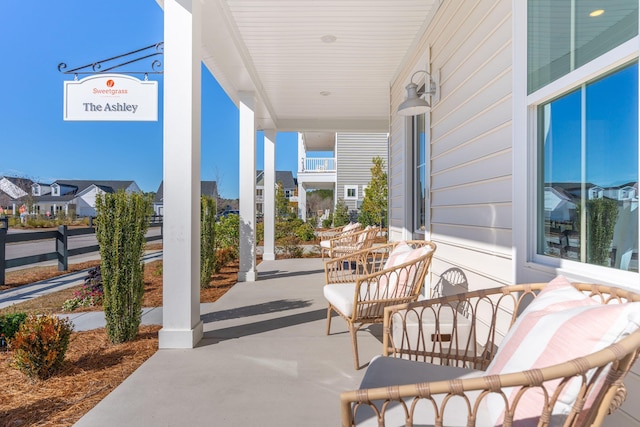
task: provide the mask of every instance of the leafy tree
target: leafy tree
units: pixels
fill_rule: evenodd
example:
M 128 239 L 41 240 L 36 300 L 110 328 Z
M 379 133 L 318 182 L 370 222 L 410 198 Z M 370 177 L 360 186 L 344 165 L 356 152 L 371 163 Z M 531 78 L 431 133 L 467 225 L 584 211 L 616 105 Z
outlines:
M 388 193 L 387 174 L 384 169 L 384 159 L 375 156 L 372 160 L 373 165 L 371 168 L 371 179 L 366 189 L 360 213 L 359 220 L 363 225 L 376 225 L 385 226 L 387 221 Z
M 345 202 L 341 199 L 339 199 L 336 205 L 334 215 L 333 214 L 334 227 L 339 227 L 345 225 L 349 223 L 350 219 L 348 208 Z
M 120 192 L 96 194 L 96 235 L 100 248 L 101 266 L 104 294 L 103 304 L 105 313 L 107 335 L 114 344 L 132 340 L 137 335 L 141 319 L 142 298 L 144 290 L 143 271 L 144 265 L 141 260 L 146 242 L 145 237 L 153 211 L 151 199 L 141 194 Z

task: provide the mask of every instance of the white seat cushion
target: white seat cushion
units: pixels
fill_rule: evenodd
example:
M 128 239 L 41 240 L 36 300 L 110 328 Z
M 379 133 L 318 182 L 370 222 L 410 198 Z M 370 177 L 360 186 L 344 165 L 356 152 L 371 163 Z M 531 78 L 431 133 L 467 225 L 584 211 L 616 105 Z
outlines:
M 458 378 L 462 379 L 481 376 L 483 372 L 465 368 L 435 365 L 428 363 L 411 361 L 395 358 L 378 356 L 371 361 L 360 386 L 360 389 L 381 387 L 448 380 Z M 468 413 L 467 407 L 462 398 L 455 397 L 448 402 L 444 414 L 444 422 L 446 426 L 466 426 Z M 435 419 L 432 403 L 427 399 L 424 399 L 418 404 L 413 418 L 414 426 L 433 426 Z M 405 426 L 405 416 L 402 407 L 396 403 L 391 403 L 385 412 L 385 426 Z M 356 419 L 358 426 L 378 426 L 377 420 L 372 410 L 363 405 L 358 408 Z M 485 412 L 479 411 L 476 426 L 489 426 L 488 418 Z M 440 395 L 434 397 L 439 406 L 445 396 Z M 479 393 L 468 394 L 474 399 Z M 382 402 L 376 401 L 376 405 L 379 409 Z
M 355 288 L 355 283 L 342 283 L 340 284 L 333 284 L 325 285 L 323 289 L 324 295 L 328 302 L 343 314 L 350 317 L 353 313 L 353 307 Z
M 330 249 L 330 241 L 328 240 L 321 240 L 320 242 L 320 246 L 323 248 Z

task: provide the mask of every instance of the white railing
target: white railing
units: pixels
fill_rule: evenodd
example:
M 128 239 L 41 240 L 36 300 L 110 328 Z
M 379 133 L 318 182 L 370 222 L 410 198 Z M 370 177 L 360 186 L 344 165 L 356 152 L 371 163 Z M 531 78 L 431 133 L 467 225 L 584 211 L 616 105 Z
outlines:
M 333 158 L 303 158 L 302 167 L 303 167 L 300 172 L 336 172 L 336 159 L 332 157 Z

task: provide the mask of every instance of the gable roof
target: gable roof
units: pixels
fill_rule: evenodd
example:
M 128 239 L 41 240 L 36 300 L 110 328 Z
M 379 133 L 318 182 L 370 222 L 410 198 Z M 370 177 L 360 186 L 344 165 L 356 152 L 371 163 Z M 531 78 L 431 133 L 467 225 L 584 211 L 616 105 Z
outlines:
M 201 195 L 204 195 L 216 198 L 218 197 L 217 185 L 217 181 L 201 181 Z M 154 199 L 154 204 L 163 204 L 163 182 L 162 180 L 157 190 Z
M 275 179 L 276 183 L 281 182 L 284 189 L 294 189 L 297 187 L 297 183 L 291 171 L 276 171 L 275 175 Z M 256 179 L 256 186 L 264 187 L 264 170 L 257 170 Z
M 12 201 L 16 201 L 30 194 L 33 181 L 27 178 L 0 176 L 0 199 L 2 204 L 7 204 Z
M 70 192 L 61 196 L 55 196 L 48 194 L 36 198 L 38 202 L 45 202 L 68 201 L 72 200 L 79 194 L 94 185 L 107 193 L 114 193 L 120 190 L 125 190 L 136 182 L 132 180 L 120 180 L 56 180 L 51 185 L 51 186 L 55 185 L 73 188 Z

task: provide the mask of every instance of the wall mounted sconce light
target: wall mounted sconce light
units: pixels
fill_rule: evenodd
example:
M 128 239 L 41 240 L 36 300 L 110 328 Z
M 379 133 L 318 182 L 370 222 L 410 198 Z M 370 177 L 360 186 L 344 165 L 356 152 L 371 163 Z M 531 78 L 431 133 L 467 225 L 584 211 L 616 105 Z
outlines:
M 412 74 L 410 83 L 406 86 L 407 94 L 407 98 L 398 108 L 397 115 L 406 116 L 413 116 L 426 113 L 431 107 L 428 101 L 422 98 L 423 95 L 435 95 L 437 88 L 436 83 L 431 74 L 424 70 L 418 70 Z M 419 92 L 417 83 L 412 82 L 417 73 L 424 73 L 428 76 L 428 80 L 425 84 L 425 90 Z

